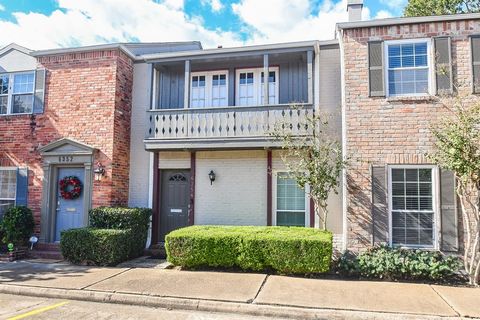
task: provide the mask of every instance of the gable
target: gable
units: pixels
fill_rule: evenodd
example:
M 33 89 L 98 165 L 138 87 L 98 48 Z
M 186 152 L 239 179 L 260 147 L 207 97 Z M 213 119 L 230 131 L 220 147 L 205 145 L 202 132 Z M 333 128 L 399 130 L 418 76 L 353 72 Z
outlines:
M 66 138 L 61 139 L 48 144 L 40 148 L 39 150 L 42 155 L 71 154 L 86 155 L 91 155 L 95 150 L 95 148 L 74 140 Z
M 13 48 L 0 55 L 0 73 L 7 72 L 14 72 L 30 70 L 35 70 L 37 66 L 37 60 L 33 57 L 26 53 L 14 48 Z

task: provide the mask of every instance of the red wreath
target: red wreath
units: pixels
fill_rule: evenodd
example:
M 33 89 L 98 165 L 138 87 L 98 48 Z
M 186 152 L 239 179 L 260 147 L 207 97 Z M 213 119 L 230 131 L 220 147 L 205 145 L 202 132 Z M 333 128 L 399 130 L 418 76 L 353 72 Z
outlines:
M 76 199 L 81 195 L 82 189 L 82 183 L 77 177 L 73 176 L 67 176 L 60 180 L 59 184 L 61 196 L 64 199 L 71 200 Z

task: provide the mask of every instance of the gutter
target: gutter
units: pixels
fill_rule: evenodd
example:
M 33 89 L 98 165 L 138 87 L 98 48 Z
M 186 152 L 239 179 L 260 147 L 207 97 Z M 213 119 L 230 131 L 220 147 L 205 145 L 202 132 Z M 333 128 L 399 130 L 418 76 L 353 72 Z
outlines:
M 336 26 L 337 30 L 340 29 L 348 29 L 370 27 L 377 27 L 397 25 L 415 24 L 419 23 L 442 22 L 448 22 L 462 20 L 475 20 L 480 19 L 480 13 L 468 13 L 464 14 L 458 14 L 448 15 L 432 16 L 410 17 L 390 18 L 364 21 L 360 21 L 337 23 Z

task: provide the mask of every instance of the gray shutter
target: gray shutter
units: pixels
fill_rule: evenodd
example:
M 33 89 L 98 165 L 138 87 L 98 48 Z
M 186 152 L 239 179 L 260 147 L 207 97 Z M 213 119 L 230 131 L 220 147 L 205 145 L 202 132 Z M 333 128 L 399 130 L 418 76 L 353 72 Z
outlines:
M 441 249 L 444 251 L 458 251 L 458 217 L 456 205 L 455 178 L 454 173 L 448 170 L 440 170 L 441 217 Z
M 384 97 L 385 95 L 384 57 L 384 50 L 383 41 L 376 41 L 374 42 L 369 42 L 368 46 L 369 80 L 369 95 L 372 97 Z
M 452 94 L 453 92 L 452 66 L 451 51 L 451 37 L 434 37 L 435 57 L 435 66 L 436 82 L 437 94 Z
M 389 225 L 388 202 L 387 173 L 387 168 L 384 166 L 374 166 L 371 168 L 372 176 L 372 208 L 373 230 L 373 243 L 375 244 L 388 243 L 389 235 Z
M 28 192 L 28 169 L 26 168 L 19 168 L 17 169 L 16 194 L 16 198 L 15 205 L 20 206 L 27 206 Z
M 472 68 L 472 87 L 473 93 L 480 93 L 480 36 L 472 36 L 470 40 L 471 40 L 471 48 Z
M 44 69 L 38 69 L 37 71 L 36 69 L 35 80 L 35 89 L 34 94 L 33 113 L 35 114 L 40 114 L 44 112 L 44 100 L 45 86 L 46 70 Z

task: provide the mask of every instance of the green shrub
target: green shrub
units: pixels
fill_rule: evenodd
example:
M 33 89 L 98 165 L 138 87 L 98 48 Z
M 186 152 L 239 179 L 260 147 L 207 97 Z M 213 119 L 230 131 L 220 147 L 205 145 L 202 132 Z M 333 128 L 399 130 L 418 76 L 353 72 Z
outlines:
M 119 229 L 124 230 L 131 229 L 133 234 L 130 257 L 136 257 L 142 254 L 145 247 L 152 210 L 148 208 L 136 208 L 114 207 L 99 207 L 90 210 L 89 215 L 90 227 L 102 229 Z
M 30 209 L 24 206 L 16 206 L 14 207 L 10 207 L 5 213 L 1 222 L 0 227 L 0 231 L 3 235 L 2 240 L 6 243 L 13 243 L 16 245 L 22 245 L 26 244 L 29 238 L 33 233 L 35 224 L 32 212 Z
M 61 239 L 60 246 L 63 257 L 67 260 L 75 264 L 90 264 L 104 266 L 112 266 L 126 260 L 130 257 L 132 236 L 132 231 L 129 229 L 126 230 L 114 229 L 77 228 L 79 229 L 72 229 L 61 232 Z
M 402 279 L 405 280 L 420 280 L 443 281 L 448 280 L 457 274 L 461 266 L 460 260 L 455 257 L 446 257 L 437 251 L 411 250 L 387 247 L 388 246 L 376 246 L 356 256 L 348 252 L 341 256 L 337 263 L 337 269 L 340 274 L 351 276 L 359 276 L 367 278 L 374 278 L 392 280 Z
M 329 271 L 332 253 L 332 237 L 331 233 L 310 228 L 292 227 L 258 227 L 246 226 L 242 227 L 224 226 L 194 226 L 175 230 L 167 235 L 165 244 L 168 261 L 176 265 L 189 268 L 206 267 L 238 267 L 245 270 L 258 271 L 272 269 L 281 273 L 296 274 L 323 273 Z

